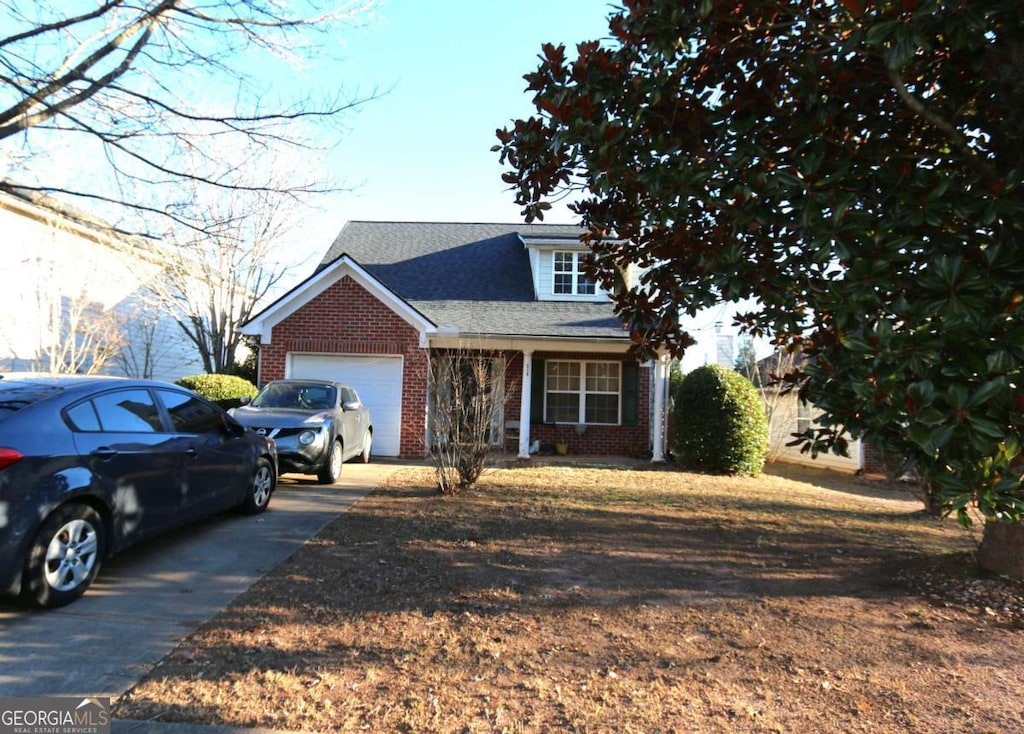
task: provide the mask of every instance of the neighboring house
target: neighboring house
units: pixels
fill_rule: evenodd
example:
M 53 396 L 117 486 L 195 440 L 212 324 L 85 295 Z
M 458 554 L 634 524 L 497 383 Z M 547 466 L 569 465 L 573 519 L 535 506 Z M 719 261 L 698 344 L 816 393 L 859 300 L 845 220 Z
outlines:
M 775 354 L 758 361 L 756 373 L 748 376 L 759 390 L 765 403 L 769 419 L 769 460 L 858 473 L 885 474 L 887 470 L 885 458 L 871 443 L 846 435 L 848 455 L 843 456 L 828 452 L 820 453 L 814 457 L 809 452 L 802 452 L 800 445 L 786 446 L 794 440 L 794 434 L 802 434 L 809 428 L 817 428 L 817 420 L 823 413 L 812 404 L 800 401 L 795 391 L 783 394 L 780 388 L 772 384 L 775 375 L 787 372 L 799 364 L 799 360 Z
M 0 266 L 4 287 L 0 295 L 0 309 L 9 316 L 0 323 L 0 371 L 47 371 L 56 363 L 71 371 L 97 371 L 103 373 L 170 380 L 203 371 L 195 349 L 172 319 L 157 314 L 145 302 L 145 283 L 161 271 L 158 249 L 150 242 L 118 235 L 88 215 L 26 191 L 23 195 L 0 193 L 0 229 L 3 233 L 3 257 Z M 103 351 L 104 342 L 114 349 Z
M 815 421 L 821 414 L 813 405 L 799 401 L 795 393 L 766 398 L 774 403 L 770 418 L 769 454 L 772 460 L 851 472 L 861 472 L 865 470 L 865 457 L 864 447 L 861 441 L 848 436 L 848 456 L 841 456 L 830 452 L 820 453 L 814 458 L 809 451 L 802 454 L 800 446 L 786 446 L 794 440 L 793 433 L 803 433 L 806 429 L 815 425 Z
M 458 349 L 499 354 L 505 408 L 492 434 L 494 442 L 526 458 L 537 441 L 544 446 L 565 440 L 574 454 L 644 455 L 663 460 L 668 359 L 639 364 L 627 354 L 631 343 L 606 294 L 581 272 L 586 251 L 578 239 L 581 229 L 566 225 L 371 222 L 357 221 L 346 224 L 314 273 L 242 326 L 243 333 L 260 336 L 259 383 L 286 377 L 334 378 L 355 386 L 374 416 L 374 453 L 393 456 L 423 456 L 430 442 L 428 368 L 432 351 Z

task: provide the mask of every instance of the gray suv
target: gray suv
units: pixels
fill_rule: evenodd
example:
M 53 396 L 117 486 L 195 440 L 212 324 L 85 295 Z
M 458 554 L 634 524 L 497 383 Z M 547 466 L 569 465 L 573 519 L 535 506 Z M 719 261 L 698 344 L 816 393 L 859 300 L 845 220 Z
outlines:
M 343 462 L 358 456 L 364 463 L 370 460 L 373 428 L 370 412 L 352 387 L 339 382 L 310 379 L 287 379 L 268 382 L 250 402 L 229 412 L 238 422 L 274 440 L 277 448 L 280 471 L 317 475 L 321 483 L 335 483 L 340 476 Z

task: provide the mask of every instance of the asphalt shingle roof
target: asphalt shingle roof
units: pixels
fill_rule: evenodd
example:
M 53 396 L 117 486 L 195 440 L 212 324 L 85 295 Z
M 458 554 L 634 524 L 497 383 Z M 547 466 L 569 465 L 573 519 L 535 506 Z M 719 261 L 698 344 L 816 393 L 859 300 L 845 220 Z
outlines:
M 519 237 L 565 239 L 568 244 L 575 244 L 581 229 L 573 225 L 381 222 L 354 221 L 346 224 L 320 263 L 319 270 L 346 254 L 383 284 L 440 327 L 456 327 L 461 333 L 512 336 L 548 336 L 629 339 L 609 303 L 539 301 L 535 299 L 528 253 Z

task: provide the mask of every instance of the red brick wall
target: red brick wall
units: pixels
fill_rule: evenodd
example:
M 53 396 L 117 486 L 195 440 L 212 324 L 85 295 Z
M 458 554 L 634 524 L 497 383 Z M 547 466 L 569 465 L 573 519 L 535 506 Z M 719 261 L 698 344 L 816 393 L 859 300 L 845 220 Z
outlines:
M 540 440 L 542 444 L 553 444 L 556 440 L 568 442 L 570 453 L 591 455 L 650 456 L 650 384 L 652 370 L 642 367 L 639 371 L 639 418 L 637 426 L 588 425 L 582 435 L 576 433 L 574 425 L 530 424 L 530 442 Z M 514 353 L 506 370 L 506 394 L 505 421 L 520 419 L 520 398 L 522 390 L 522 373 L 523 357 L 521 353 Z M 534 360 L 564 359 L 569 360 L 598 360 L 605 361 L 619 359 L 614 355 L 594 353 L 537 352 L 533 356 Z
M 344 277 L 273 328 L 271 342 L 260 347 L 259 381 L 261 385 L 271 380 L 284 378 L 288 352 L 361 355 L 399 355 L 403 356 L 402 417 L 400 444 L 400 457 L 422 457 L 425 452 L 425 399 L 427 387 L 427 351 L 419 347 L 419 335 L 416 330 L 351 278 Z

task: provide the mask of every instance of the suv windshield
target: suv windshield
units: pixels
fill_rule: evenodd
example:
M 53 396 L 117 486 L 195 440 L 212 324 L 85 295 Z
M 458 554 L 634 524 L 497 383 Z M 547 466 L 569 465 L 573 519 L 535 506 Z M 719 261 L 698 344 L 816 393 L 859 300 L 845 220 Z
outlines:
M 336 392 L 334 387 L 329 385 L 320 385 L 277 383 L 270 383 L 251 401 L 250 406 L 258 408 L 275 408 L 313 410 L 323 410 L 332 408 L 336 403 Z

